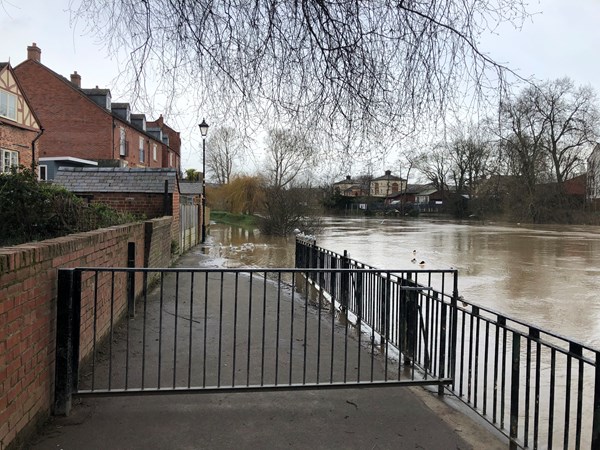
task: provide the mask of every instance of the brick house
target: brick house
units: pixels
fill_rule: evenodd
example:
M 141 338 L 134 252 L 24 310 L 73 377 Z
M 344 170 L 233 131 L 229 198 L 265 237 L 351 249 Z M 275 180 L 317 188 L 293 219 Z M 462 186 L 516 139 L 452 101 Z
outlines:
M 180 156 L 181 142 L 180 133 L 165 124 L 162 113 L 157 120 L 147 123 L 147 129 L 149 133 L 153 134 L 163 142 L 167 149 L 162 154 L 162 167 L 169 168 L 175 168 L 179 171 L 181 154 Z
M 404 191 L 406 186 L 406 180 L 400 177 L 393 175 L 390 170 L 386 170 L 384 175 L 373 179 L 370 184 L 370 195 L 373 197 L 387 197 L 396 193 Z
M 587 179 L 587 196 L 588 200 L 593 202 L 596 204 L 600 203 L 600 144 L 596 144 L 588 158 L 587 163 L 588 174 Z
M 34 154 L 36 147 L 36 142 L 43 133 L 43 129 L 40 121 L 36 115 L 13 69 L 9 63 L 0 63 L 0 173 L 10 172 L 11 167 L 22 165 L 30 168 L 34 159 Z
M 333 183 L 334 192 L 339 194 L 343 196 L 353 197 L 362 196 L 367 194 L 366 189 L 363 188 L 364 182 L 357 180 L 353 180 L 350 175 L 347 175 L 345 179 L 337 182 Z
M 101 166 L 126 167 L 161 168 L 170 153 L 174 154 L 172 167 L 179 171 L 180 140 L 163 139 L 161 134 L 150 131 L 144 114 L 132 114 L 129 103 L 113 103 L 110 90 L 96 87 L 92 89 L 81 89 L 81 75 L 74 71 L 69 80 L 53 71 L 41 63 L 41 50 L 35 43 L 27 48 L 27 60 L 15 67 L 15 71 L 32 106 L 44 124 L 45 134 L 40 138 L 39 157 L 70 157 L 88 161 L 96 161 Z

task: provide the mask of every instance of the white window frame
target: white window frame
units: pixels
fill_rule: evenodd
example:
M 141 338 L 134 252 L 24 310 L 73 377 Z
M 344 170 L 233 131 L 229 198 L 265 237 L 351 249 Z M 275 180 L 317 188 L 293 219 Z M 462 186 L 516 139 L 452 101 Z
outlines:
M 43 181 L 47 181 L 48 179 L 48 166 L 46 165 L 39 165 L 38 168 L 38 180 Z M 43 175 L 42 177 L 42 173 L 43 171 Z
M 0 89 L 0 116 L 7 118 L 13 121 L 17 121 L 17 96 L 10 92 Z
M 145 162 L 144 147 L 144 139 L 145 138 L 141 137 L 139 139 L 139 160 L 142 164 L 143 163 Z
M 157 161 L 157 146 L 154 142 L 153 144 L 153 160 L 156 161 Z
M 0 173 L 9 173 L 12 167 L 19 167 L 19 152 L 5 149 L 0 149 Z
M 173 158 L 173 153 L 171 152 L 169 152 L 169 167 L 173 167 L 173 162 L 172 164 Z
M 126 153 L 126 132 L 124 127 L 120 127 L 120 135 L 119 152 L 120 156 L 124 157 L 127 156 Z

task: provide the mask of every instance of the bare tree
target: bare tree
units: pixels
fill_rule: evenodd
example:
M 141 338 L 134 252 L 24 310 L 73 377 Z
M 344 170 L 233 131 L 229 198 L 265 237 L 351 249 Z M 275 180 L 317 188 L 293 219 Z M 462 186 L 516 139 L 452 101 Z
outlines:
M 506 163 L 508 174 L 513 175 L 519 178 L 529 197 L 533 195 L 536 185 L 547 171 L 543 144 L 544 134 L 543 124 L 539 123 L 539 118 L 527 98 L 522 97 L 502 102 L 500 106 L 500 125 L 498 130 L 499 146 Z
M 448 179 L 451 165 L 451 163 L 448 153 L 443 145 L 437 145 L 432 150 L 421 153 L 417 158 L 416 167 L 434 186 L 438 190 L 443 194 L 444 192 L 448 190 Z
M 271 188 L 282 189 L 290 187 L 296 179 L 300 177 L 314 163 L 315 150 L 313 146 L 301 135 L 288 130 L 276 129 L 270 131 L 267 140 L 267 160 L 268 180 Z
M 583 168 L 588 151 L 596 140 L 598 135 L 599 116 L 596 93 L 590 86 L 576 87 L 569 77 L 552 81 L 547 81 L 537 88 L 528 88 L 523 95 L 531 100 L 531 106 L 539 117 L 539 127 L 543 129 L 545 137 L 542 141 L 542 145 L 546 153 L 551 160 L 555 178 L 559 186 L 570 178 L 579 169 Z
M 491 144 L 483 135 L 480 128 L 472 126 L 465 129 L 455 129 L 451 141 L 445 145 L 450 161 L 450 165 L 449 174 L 455 186 L 458 193 L 468 194 L 471 199 L 474 196 L 477 183 L 491 172 L 490 162 L 491 158 Z
M 501 104 L 499 133 L 504 151 L 511 165 L 511 174 L 521 176 L 529 190 L 533 191 L 535 184 L 539 182 L 554 181 L 560 186 L 583 166 L 586 157 L 597 137 L 600 122 L 596 95 L 590 87 L 575 87 L 571 80 L 566 78 L 546 82 L 538 86 L 531 86 L 523 90 L 517 98 L 510 98 Z
M 212 174 L 216 182 L 220 184 L 229 184 L 233 171 L 234 163 L 237 159 L 238 165 L 243 152 L 243 141 L 235 129 L 228 127 L 223 127 L 216 130 L 208 139 L 206 156 L 208 169 Z
M 239 125 L 262 119 L 303 127 L 325 136 L 353 134 L 352 145 L 355 152 L 359 149 L 370 150 L 364 143 L 366 137 L 407 135 L 421 118 L 442 117 L 446 107 L 453 103 L 464 104 L 465 92 L 481 94 L 488 88 L 496 88 L 506 81 L 507 69 L 494 61 L 478 48 L 479 36 L 507 22 L 519 27 L 528 16 L 525 0 L 410 0 L 250 1 L 228 0 L 153 0 L 133 1 L 111 0 L 71 0 L 71 10 L 75 18 L 85 22 L 112 54 L 130 54 L 124 74 L 131 82 L 132 90 L 141 94 L 146 90 L 163 93 L 168 100 L 184 93 L 189 105 L 197 94 L 195 107 L 219 118 L 234 117 Z

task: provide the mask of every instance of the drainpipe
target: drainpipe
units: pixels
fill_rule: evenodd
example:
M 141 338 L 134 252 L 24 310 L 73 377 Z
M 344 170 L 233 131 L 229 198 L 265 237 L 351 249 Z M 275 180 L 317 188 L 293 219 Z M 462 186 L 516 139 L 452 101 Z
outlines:
M 40 126 L 40 130 L 37 135 L 33 140 L 31 144 L 32 152 L 32 159 L 31 166 L 32 172 L 36 173 L 35 172 L 35 145 L 37 140 L 41 137 L 44 132 L 44 128 Z

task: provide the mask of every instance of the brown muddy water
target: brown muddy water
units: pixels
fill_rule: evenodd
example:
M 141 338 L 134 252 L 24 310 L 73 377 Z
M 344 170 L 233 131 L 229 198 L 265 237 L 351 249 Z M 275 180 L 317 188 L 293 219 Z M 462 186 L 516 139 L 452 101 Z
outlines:
M 546 226 L 461 223 L 450 221 L 331 217 L 324 219 L 324 228 L 316 237 L 318 245 L 339 253 L 347 250 L 352 258 L 379 268 L 394 270 L 414 267 L 413 249 L 418 262 L 425 261 L 424 268 L 441 269 L 453 267 L 459 270 L 459 293 L 469 301 L 594 347 L 600 349 L 600 227 L 574 226 Z M 195 250 L 210 255 L 215 265 L 263 267 L 294 267 L 294 237 L 284 238 L 264 237 L 257 231 L 251 232 L 234 226 L 212 225 L 207 246 Z

